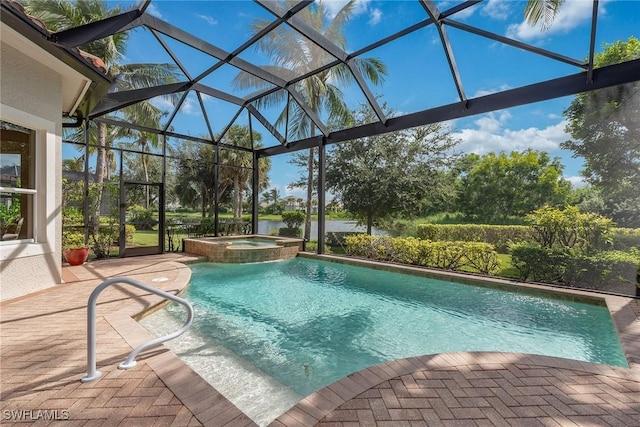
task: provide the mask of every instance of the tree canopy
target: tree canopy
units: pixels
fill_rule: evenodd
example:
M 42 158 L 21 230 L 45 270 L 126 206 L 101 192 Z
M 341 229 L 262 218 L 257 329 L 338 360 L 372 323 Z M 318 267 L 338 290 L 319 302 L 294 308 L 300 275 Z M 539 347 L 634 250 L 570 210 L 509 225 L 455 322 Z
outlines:
M 335 145 L 328 154 L 326 180 L 328 189 L 333 192 L 346 210 L 367 225 L 367 231 L 370 235 L 372 226 L 381 220 L 392 216 L 411 217 L 419 214 L 429 205 L 450 192 L 450 182 L 446 176 L 446 169 L 452 164 L 456 157 L 452 152 L 459 141 L 454 139 L 447 128 L 441 124 L 433 124 L 403 131 L 364 138 Z M 368 122 L 374 113 L 369 108 L 363 108 L 353 114 L 364 123 Z
M 585 177 L 586 181 L 597 189 L 603 198 L 604 212 L 599 212 L 612 218 L 621 226 L 640 227 L 640 128 L 640 83 L 634 83 L 578 94 L 564 113 L 568 121 L 567 130 L 573 139 L 562 143 L 562 147 L 573 151 L 573 156 L 585 159 L 585 166 L 581 173 Z M 595 55 L 594 66 L 600 67 L 634 59 L 640 58 L 640 40 L 631 36 L 627 41 L 619 41 L 606 45 L 604 51 Z
M 251 182 L 253 163 L 253 156 L 250 152 L 226 148 L 219 148 L 217 160 L 214 145 L 201 143 L 187 143 L 180 154 L 178 162 L 177 173 L 179 178 L 174 190 L 183 206 L 193 207 L 197 202 L 201 202 L 203 218 L 206 214 L 213 216 L 216 203 L 231 202 L 234 217 L 238 218 L 242 216 L 243 203 L 245 191 L 251 188 Z M 232 125 L 221 141 L 227 144 L 247 148 L 251 147 L 260 148 L 262 136 L 254 131 L 252 143 L 248 126 Z M 269 159 L 262 159 L 259 164 L 259 191 L 268 187 L 268 173 L 271 163 Z M 216 159 L 219 165 L 218 178 L 216 182 Z
M 571 192 L 571 184 L 562 177 L 563 166 L 558 159 L 551 159 L 547 153 L 528 149 L 522 152 L 513 151 L 509 154 L 502 152 L 498 154 L 491 152 L 486 155 L 468 154 L 458 163 L 457 172 L 459 176 L 458 187 L 458 204 L 460 211 L 470 217 L 490 223 L 495 223 L 512 216 L 522 217 L 526 214 L 547 204 L 554 206 L 564 206 Z

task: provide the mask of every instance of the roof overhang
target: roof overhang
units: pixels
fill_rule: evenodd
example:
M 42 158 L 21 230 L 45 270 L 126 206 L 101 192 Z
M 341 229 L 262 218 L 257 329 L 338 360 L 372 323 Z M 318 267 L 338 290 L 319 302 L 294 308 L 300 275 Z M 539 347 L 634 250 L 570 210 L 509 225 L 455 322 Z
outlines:
M 76 116 L 85 117 L 95 107 L 111 85 L 110 79 L 101 71 L 89 63 L 77 50 L 62 47 L 52 42 L 49 33 L 38 26 L 20 11 L 7 2 L 2 0 L 0 18 L 2 25 L 0 29 L 0 38 L 4 44 L 11 46 L 27 56 L 49 68 L 60 75 L 62 80 L 62 108 L 63 116 Z

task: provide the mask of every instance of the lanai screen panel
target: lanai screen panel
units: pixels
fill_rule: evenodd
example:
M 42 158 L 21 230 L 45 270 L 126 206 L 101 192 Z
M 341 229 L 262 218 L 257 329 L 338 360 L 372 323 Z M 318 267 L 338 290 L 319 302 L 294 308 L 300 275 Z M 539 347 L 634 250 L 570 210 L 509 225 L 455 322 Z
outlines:
M 627 21 L 634 16 L 616 16 L 612 2 L 567 1 L 551 27 L 545 31 L 525 24 L 523 14 L 526 2 L 454 1 L 419 0 L 370 2 L 242 1 L 155 2 L 151 0 L 123 6 L 131 10 L 106 22 L 98 22 L 53 34 L 58 43 L 71 47 L 80 46 L 111 33 L 125 32 L 133 49 L 126 54 L 131 61 L 167 64 L 174 74 L 173 82 L 130 89 L 116 82 L 100 104 L 87 114 L 89 118 L 176 137 L 202 138 L 215 144 L 229 140 L 225 135 L 235 125 L 258 129 L 263 143 L 249 148 L 260 150 L 260 155 L 271 155 L 323 144 L 350 140 L 368 134 L 378 134 L 544 100 L 640 79 L 640 62 L 636 60 L 593 71 L 593 55 L 607 40 L 599 39 L 598 26 Z M 124 109 L 147 99 L 163 113 L 160 127 L 127 115 Z M 346 121 L 335 112 L 340 110 L 360 112 L 367 119 Z M 583 24 L 571 28 L 566 22 L 578 14 Z M 560 36 L 568 31 L 581 42 L 566 43 L 569 38 Z M 523 65 L 515 72 L 505 66 L 513 61 Z M 337 110 L 327 99 L 343 102 Z M 630 35 L 621 33 L 619 38 L 625 40 Z

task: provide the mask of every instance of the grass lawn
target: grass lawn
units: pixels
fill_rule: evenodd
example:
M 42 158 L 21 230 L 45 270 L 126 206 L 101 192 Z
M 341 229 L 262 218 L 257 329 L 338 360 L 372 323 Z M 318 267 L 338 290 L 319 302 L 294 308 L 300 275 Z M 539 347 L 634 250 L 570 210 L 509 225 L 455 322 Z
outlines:
M 512 262 L 512 258 L 510 254 L 498 254 L 499 264 L 500 262 L 500 268 L 496 275 L 496 276 L 513 279 L 519 279 L 519 273 L 518 269 L 513 266 Z

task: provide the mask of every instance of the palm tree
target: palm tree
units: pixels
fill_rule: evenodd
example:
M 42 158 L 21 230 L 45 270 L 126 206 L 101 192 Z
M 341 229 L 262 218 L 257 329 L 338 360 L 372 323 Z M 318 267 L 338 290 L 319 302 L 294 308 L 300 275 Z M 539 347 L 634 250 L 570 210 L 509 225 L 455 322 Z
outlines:
M 268 208 L 270 206 L 271 196 L 271 195 L 270 191 L 266 191 L 262 193 L 262 194 L 263 201 L 266 205 Z
M 329 62 L 329 54 L 307 39 L 281 24 L 257 42 L 257 47 L 271 59 L 271 65 L 263 66 L 264 69 L 289 81 L 298 76 L 316 69 Z M 328 122 L 349 123 L 353 122 L 352 114 L 343 99 L 342 93 L 336 84 L 351 84 L 356 80 L 346 64 L 341 64 L 302 80 L 294 85 L 312 111 L 318 115 L 322 112 L 328 112 Z M 355 1 L 351 0 L 330 20 L 323 0 L 305 8 L 296 15 L 326 38 L 342 49 L 346 51 L 346 40 L 344 34 L 344 26 L 353 14 Z M 277 120 L 276 125 L 284 124 L 289 117 L 290 132 L 295 136 L 301 138 L 315 136 L 316 128 L 310 118 L 296 104 L 284 108 Z M 355 58 L 354 63 L 358 70 L 374 84 L 380 83 L 387 69 L 382 62 L 373 58 Z M 313 194 L 314 160 L 314 149 L 310 148 L 307 166 L 307 205 L 304 238 L 310 239 L 311 217 L 311 202 Z M 269 84 L 248 73 L 241 72 L 234 78 L 234 84 L 238 87 L 244 88 L 265 89 Z M 280 106 L 287 101 L 287 92 L 282 90 L 261 98 L 257 102 L 258 107 Z M 264 19 L 256 19 L 252 25 L 252 30 L 255 35 L 272 22 Z M 291 9 L 298 1 L 286 0 L 286 5 Z
M 270 190 L 270 198 L 273 202 L 272 209 L 275 214 L 280 200 L 280 191 L 275 187 Z
M 537 25 L 542 19 L 542 28 L 546 30 L 550 27 L 561 6 L 565 0 L 528 0 L 524 12 L 525 17 L 528 23 L 533 26 Z
M 96 122 L 90 122 L 88 151 L 90 156 L 96 154 L 99 140 L 102 137 L 104 141 L 105 159 L 102 168 L 101 173 L 103 177 L 103 181 L 111 179 L 111 173 L 115 170 L 117 165 L 114 153 L 111 149 L 112 144 L 119 138 L 127 136 L 128 132 L 126 129 L 112 126 L 106 126 L 102 128 L 103 135 L 100 135 L 101 130 Z M 65 129 L 64 139 L 84 144 L 84 127 Z M 75 146 L 84 159 L 85 152 L 87 148 L 83 145 Z M 96 168 L 96 176 L 98 176 L 98 171 Z
M 177 67 L 172 64 L 119 64 L 125 55 L 128 33 L 120 32 L 101 39 L 90 42 L 80 48 L 102 59 L 107 66 L 108 76 L 117 82 L 118 90 L 126 90 L 154 86 L 173 82 L 177 80 Z M 101 20 L 122 13 L 120 6 L 109 7 L 104 0 L 77 0 L 73 1 L 43 0 L 24 0 L 25 9 L 31 15 L 42 20 L 48 29 L 55 32 Z M 97 150 L 95 182 L 100 189 L 107 173 L 107 155 L 111 132 L 106 124 L 98 122 L 95 140 Z M 157 127 L 159 120 L 158 109 L 149 102 L 145 101 L 122 109 L 126 119 L 139 123 L 141 118 L 147 126 L 154 118 L 158 118 L 158 122 L 153 124 Z M 94 212 L 92 223 L 97 226 L 99 212 Z M 99 189 L 98 200 L 102 199 L 102 193 Z M 175 100 L 177 96 L 173 95 L 169 99 Z
M 253 154 L 249 152 L 227 148 L 220 151 L 220 181 L 228 180 L 232 182 L 233 188 L 232 204 L 234 219 L 241 219 L 242 215 L 242 206 L 244 198 L 244 192 L 251 180 L 253 169 Z M 253 133 L 253 142 L 247 126 L 234 125 L 229 128 L 222 141 L 232 145 L 248 148 L 260 148 L 262 136 L 258 133 Z M 270 161 L 261 161 L 259 164 L 260 187 L 256 191 L 266 188 L 268 183 L 268 171 L 270 167 Z

